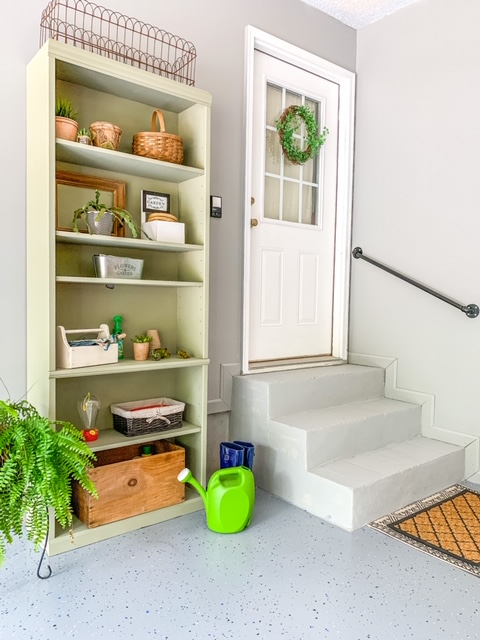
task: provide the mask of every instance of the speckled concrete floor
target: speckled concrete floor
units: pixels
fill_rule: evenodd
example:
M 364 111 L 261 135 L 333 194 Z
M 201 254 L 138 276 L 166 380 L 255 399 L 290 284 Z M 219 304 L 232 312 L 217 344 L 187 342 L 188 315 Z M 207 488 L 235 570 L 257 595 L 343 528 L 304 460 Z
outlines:
M 480 637 L 480 582 L 475 577 L 366 527 L 352 534 L 332 526 L 259 490 L 251 528 L 239 534 L 224 537 L 207 530 L 203 511 L 49 559 L 54 575 L 44 582 L 35 576 L 38 557 L 19 542 L 8 548 L 7 563 L 0 571 L 0 638 L 51 640 L 71 638 L 111 640 L 160 638 L 164 640 L 255 639 L 322 640 L 336 638 L 343 640 L 467 640 Z

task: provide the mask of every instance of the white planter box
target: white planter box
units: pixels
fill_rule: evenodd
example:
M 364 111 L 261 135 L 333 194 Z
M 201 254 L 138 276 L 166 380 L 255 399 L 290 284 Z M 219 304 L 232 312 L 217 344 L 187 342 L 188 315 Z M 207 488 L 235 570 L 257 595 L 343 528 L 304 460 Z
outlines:
M 142 223 L 142 228 L 148 235 L 153 240 L 164 242 L 171 242 L 185 244 L 185 224 L 183 223 L 166 221 L 153 221 Z
M 88 346 L 74 346 L 70 345 L 66 335 L 76 335 L 79 341 L 89 334 L 96 334 L 91 339 L 109 338 L 110 334 L 108 325 L 102 324 L 99 328 L 91 329 L 66 330 L 63 326 L 57 326 L 56 355 L 57 368 L 69 369 L 97 365 L 116 363 L 118 360 L 118 344 L 114 343 L 109 345 L 106 351 L 104 346 L 99 344 Z M 70 342 L 75 338 L 70 337 Z

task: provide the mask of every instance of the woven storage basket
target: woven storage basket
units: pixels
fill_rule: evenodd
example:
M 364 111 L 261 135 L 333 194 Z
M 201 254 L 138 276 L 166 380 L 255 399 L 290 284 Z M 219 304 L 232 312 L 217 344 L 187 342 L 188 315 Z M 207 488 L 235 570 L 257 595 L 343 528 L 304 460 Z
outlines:
M 158 109 L 153 112 L 151 126 L 152 131 L 136 133 L 133 137 L 133 154 L 145 157 L 178 164 L 183 163 L 183 143 L 182 138 L 174 134 L 166 133 L 164 119 L 162 112 Z M 157 121 L 158 120 L 160 131 L 156 131 Z
M 182 416 L 185 404 L 169 398 L 163 397 L 111 405 L 111 410 L 113 417 L 114 429 L 122 433 L 126 436 L 134 436 L 175 429 L 182 427 Z

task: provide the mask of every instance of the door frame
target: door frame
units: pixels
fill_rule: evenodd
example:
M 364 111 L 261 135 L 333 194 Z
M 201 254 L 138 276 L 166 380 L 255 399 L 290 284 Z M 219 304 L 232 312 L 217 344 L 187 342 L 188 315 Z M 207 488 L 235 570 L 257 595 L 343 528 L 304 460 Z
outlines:
M 251 195 L 252 149 L 250 143 L 252 138 L 253 112 L 254 50 L 260 51 L 323 77 L 339 85 L 338 171 L 337 186 L 337 208 L 335 246 L 332 357 L 341 360 L 347 360 L 351 251 L 350 253 L 353 185 L 354 117 L 355 83 L 355 74 L 341 67 L 247 24 L 245 44 L 245 139 L 244 244 L 243 299 L 242 364 L 242 374 L 250 373 L 249 356 L 250 278 Z M 303 365 L 280 366 L 267 369 L 286 368 L 296 368 Z

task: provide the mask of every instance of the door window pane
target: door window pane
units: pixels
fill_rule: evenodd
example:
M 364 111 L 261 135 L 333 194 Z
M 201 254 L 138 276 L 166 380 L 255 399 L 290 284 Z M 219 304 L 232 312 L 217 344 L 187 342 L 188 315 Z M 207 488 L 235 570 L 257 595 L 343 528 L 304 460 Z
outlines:
M 297 180 L 300 180 L 300 165 L 294 164 L 284 157 L 284 173 L 285 177 Z
M 278 220 L 280 219 L 280 179 L 269 177 L 265 177 L 265 184 L 264 207 L 264 217 L 266 218 Z
M 301 222 L 304 224 L 309 224 L 313 225 L 317 224 L 316 213 L 316 204 L 318 188 L 314 187 L 305 185 L 303 188 L 302 207 L 302 211 Z
M 303 166 L 303 182 L 317 183 L 317 164 L 318 156 L 313 157 L 315 158 L 310 158 Z
M 283 184 L 284 188 L 283 199 L 283 220 L 290 222 L 299 222 L 299 184 L 294 182 L 287 182 L 286 180 Z
M 278 135 L 276 131 L 267 130 L 266 133 L 265 165 L 265 170 L 267 173 L 280 174 L 281 170 L 281 160 L 282 152 Z
M 282 88 L 269 84 L 267 84 L 266 115 L 266 124 L 276 128 L 276 121 L 280 116 L 282 112 Z
M 299 94 L 290 91 L 286 91 L 285 108 L 291 105 L 296 105 L 301 106 L 302 104 L 302 96 Z

